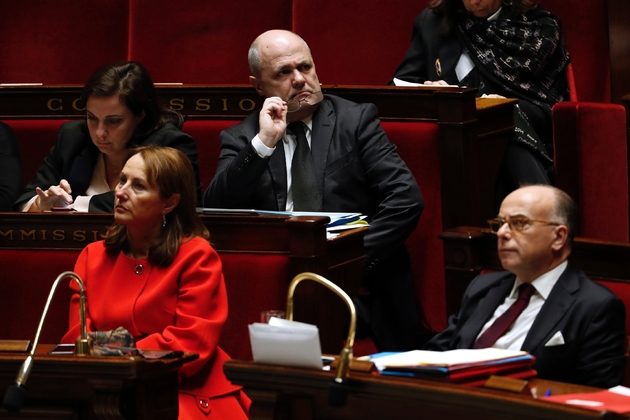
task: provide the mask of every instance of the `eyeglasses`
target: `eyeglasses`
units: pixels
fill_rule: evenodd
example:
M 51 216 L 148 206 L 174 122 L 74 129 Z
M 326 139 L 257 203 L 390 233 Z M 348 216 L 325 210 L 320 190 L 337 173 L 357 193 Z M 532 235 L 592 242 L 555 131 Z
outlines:
M 296 100 L 292 99 L 286 102 L 287 108 L 287 112 L 292 113 L 290 112 L 295 112 L 301 109 L 302 104 L 305 103 L 308 105 L 315 105 L 323 100 L 323 94 L 322 90 L 317 92 L 314 92 L 300 100 Z
M 497 218 L 489 219 L 488 223 L 492 232 L 497 233 L 502 226 L 507 223 L 511 231 L 523 231 L 525 227 L 533 223 L 540 223 L 546 225 L 555 226 L 559 226 L 560 223 L 531 219 L 525 216 L 514 216 L 509 218 Z
M 304 102 L 308 105 L 315 105 L 322 101 L 324 97 L 324 93 L 331 89 L 335 88 L 337 86 L 336 84 L 324 91 L 320 91 L 314 92 L 300 100 L 296 100 L 292 99 L 286 102 L 287 108 L 287 112 L 290 113 L 298 111 L 301 107 Z

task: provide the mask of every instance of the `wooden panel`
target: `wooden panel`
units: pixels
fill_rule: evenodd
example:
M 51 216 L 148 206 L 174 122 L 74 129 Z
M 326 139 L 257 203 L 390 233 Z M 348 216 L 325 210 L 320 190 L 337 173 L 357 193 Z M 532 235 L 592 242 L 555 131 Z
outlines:
M 27 397 L 24 407 L 16 414 L 9 414 L 3 409 L 0 413 L 0 418 L 83 419 L 144 419 L 148 420 L 169 419 L 175 420 L 178 416 L 178 387 L 177 370 L 186 362 L 194 360 L 199 356 L 193 353 L 187 353 L 180 358 L 149 360 L 138 357 L 112 357 L 47 355 L 52 345 L 40 345 L 33 360 L 32 369 L 27 382 Z M 15 380 L 18 371 L 26 357 L 26 353 L 0 353 L 0 392 L 3 393 Z
M 505 147 L 513 129 L 512 110 L 516 101 L 512 99 L 476 99 L 477 90 L 470 88 L 423 88 L 380 86 L 323 86 L 331 93 L 356 102 L 372 102 L 378 107 L 381 121 L 411 121 L 437 123 L 439 127 L 441 186 L 442 190 L 442 228 L 446 229 L 463 225 L 482 226 L 486 220 L 494 214 L 493 205 L 496 176 Z M 263 100 L 249 85 L 198 86 L 183 85 L 179 86 L 157 86 L 159 97 L 169 106 L 185 115 L 187 119 L 241 119 L 262 105 Z M 45 118 L 83 118 L 85 111 L 79 99 L 81 86 L 56 86 L 18 87 L 0 87 L 0 118 L 22 119 Z
M 355 296 L 361 286 L 364 257 L 363 238 L 367 228 L 361 228 L 345 231 L 333 239 L 327 239 L 326 232 L 328 217 L 244 216 L 216 215 L 201 215 L 211 234 L 211 242 L 218 253 L 241 253 L 246 260 L 248 254 L 264 255 L 269 254 L 289 256 L 289 279 L 276 279 L 286 283 L 297 274 L 307 271 L 322 275 L 337 284 L 351 296 Z M 46 251 L 57 250 L 82 250 L 88 243 L 98 240 L 113 221 L 113 215 L 108 213 L 77 213 L 63 214 L 47 212 L 43 213 L 0 213 L 0 258 L 3 250 L 41 250 L 42 262 L 47 257 Z M 339 298 L 321 287 L 306 286 L 298 288 L 295 297 L 296 319 L 319 326 L 322 351 L 335 352 L 341 350 L 344 333 L 344 322 L 339 322 L 347 317 L 347 310 Z M 273 282 L 262 274 L 255 277 Z
M 225 374 L 233 383 L 245 385 L 245 392 L 252 398 L 251 419 L 357 419 L 465 419 L 469 420 L 508 419 L 565 419 L 624 418 L 618 414 L 537 400 L 527 395 L 483 388 L 475 388 L 441 382 L 399 377 L 373 375 L 351 370 L 346 386 L 348 396 L 346 406 L 332 409 L 327 402 L 335 372 L 331 372 L 233 361 L 228 361 L 224 366 Z M 596 391 L 596 388 L 533 379 L 529 384 L 541 394 L 550 389 L 556 395 L 567 393 Z

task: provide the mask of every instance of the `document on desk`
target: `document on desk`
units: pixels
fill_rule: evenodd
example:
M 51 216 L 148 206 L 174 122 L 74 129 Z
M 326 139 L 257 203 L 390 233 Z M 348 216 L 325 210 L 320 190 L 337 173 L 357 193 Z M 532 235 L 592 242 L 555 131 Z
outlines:
M 416 83 L 412 82 L 408 82 L 401 79 L 395 78 L 393 80 L 395 86 L 410 87 L 432 88 L 453 87 L 459 87 L 458 85 L 454 85 L 446 84 L 448 85 L 424 84 Z
M 489 348 L 487 349 L 462 349 L 440 352 L 418 350 L 382 356 L 374 355 L 371 358 L 379 372 L 384 375 L 391 375 L 433 379 L 458 383 L 466 383 L 470 385 L 482 385 L 489 376 L 496 375 L 524 378 L 535 376 L 537 372 L 532 368 L 535 358 L 526 352 Z
M 483 349 L 460 349 L 445 351 L 436 351 L 416 350 L 394 354 L 377 358 L 373 360 L 376 366 L 431 366 L 452 367 L 483 363 L 498 360 L 524 356 L 528 354 L 526 351 L 516 351 L 492 348 L 487 348 Z
M 544 397 L 545 400 L 572 405 L 599 411 L 610 411 L 622 414 L 630 413 L 630 389 L 622 386 L 617 386 L 607 390 L 584 393 L 564 394 L 553 396 Z
M 317 326 L 278 318 L 271 318 L 268 324 L 256 323 L 248 325 L 254 362 L 291 366 L 308 367 L 323 369 L 321 348 Z

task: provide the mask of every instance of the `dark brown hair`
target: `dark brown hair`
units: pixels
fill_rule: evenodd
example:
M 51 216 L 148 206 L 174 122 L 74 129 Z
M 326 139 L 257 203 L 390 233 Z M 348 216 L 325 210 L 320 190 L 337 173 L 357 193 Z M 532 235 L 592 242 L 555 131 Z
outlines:
M 450 34 L 450 33 L 454 27 L 457 13 L 462 10 L 466 10 L 461 0 L 432 0 L 429 7 L 434 13 L 443 17 L 440 29 L 440 32 L 444 34 Z M 525 13 L 536 5 L 529 0 L 504 0 L 502 4 L 503 9 L 502 13 L 506 13 L 510 16 L 514 16 L 521 15 Z
M 145 112 L 144 117 L 138 126 L 133 140 L 129 142 L 129 146 L 139 143 L 144 136 L 161 127 L 168 122 L 172 122 L 178 126 L 183 125 L 183 119 L 180 114 L 161 105 L 158 100 L 154 84 L 146 68 L 136 61 L 116 62 L 105 65 L 96 70 L 90 77 L 82 90 L 81 99 L 84 106 L 91 95 L 105 97 L 119 95 L 120 102 L 126 106 L 136 117 Z
M 139 154 L 144 160 L 147 180 L 151 185 L 158 188 L 161 198 L 167 199 L 176 193 L 180 195 L 179 203 L 171 212 L 166 215 L 166 225 L 162 230 L 162 237 L 158 244 L 150 249 L 148 258 L 150 263 L 164 267 L 169 266 L 173 261 L 183 240 L 198 237 L 209 239 L 209 233 L 196 211 L 196 184 L 194 172 L 191 163 L 185 154 L 178 150 L 173 148 L 150 145 L 132 149 L 129 157 Z M 114 223 L 105 234 L 105 246 L 108 254 L 116 256 L 122 251 L 126 251 L 128 247 L 127 229 L 125 225 Z

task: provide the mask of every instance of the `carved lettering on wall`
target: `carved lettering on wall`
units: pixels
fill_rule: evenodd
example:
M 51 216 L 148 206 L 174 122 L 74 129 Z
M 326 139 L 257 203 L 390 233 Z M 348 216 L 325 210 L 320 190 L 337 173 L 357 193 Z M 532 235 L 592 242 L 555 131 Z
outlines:
M 177 111 L 180 111 L 184 109 L 184 99 L 178 98 L 172 98 L 169 103 L 170 109 Z
M 47 101 L 47 109 L 51 110 L 52 111 L 62 111 L 63 109 L 62 99 L 58 98 L 53 98 Z
M 211 110 L 210 99 L 203 99 L 201 98 L 196 101 L 196 105 L 195 110 L 205 112 Z
M 77 111 L 83 112 L 87 109 L 83 106 L 80 98 L 76 98 L 72 103 L 72 107 Z
M 242 99 L 239 103 L 239 108 L 244 111 L 251 111 L 254 109 L 256 105 L 254 101 L 250 99 Z

